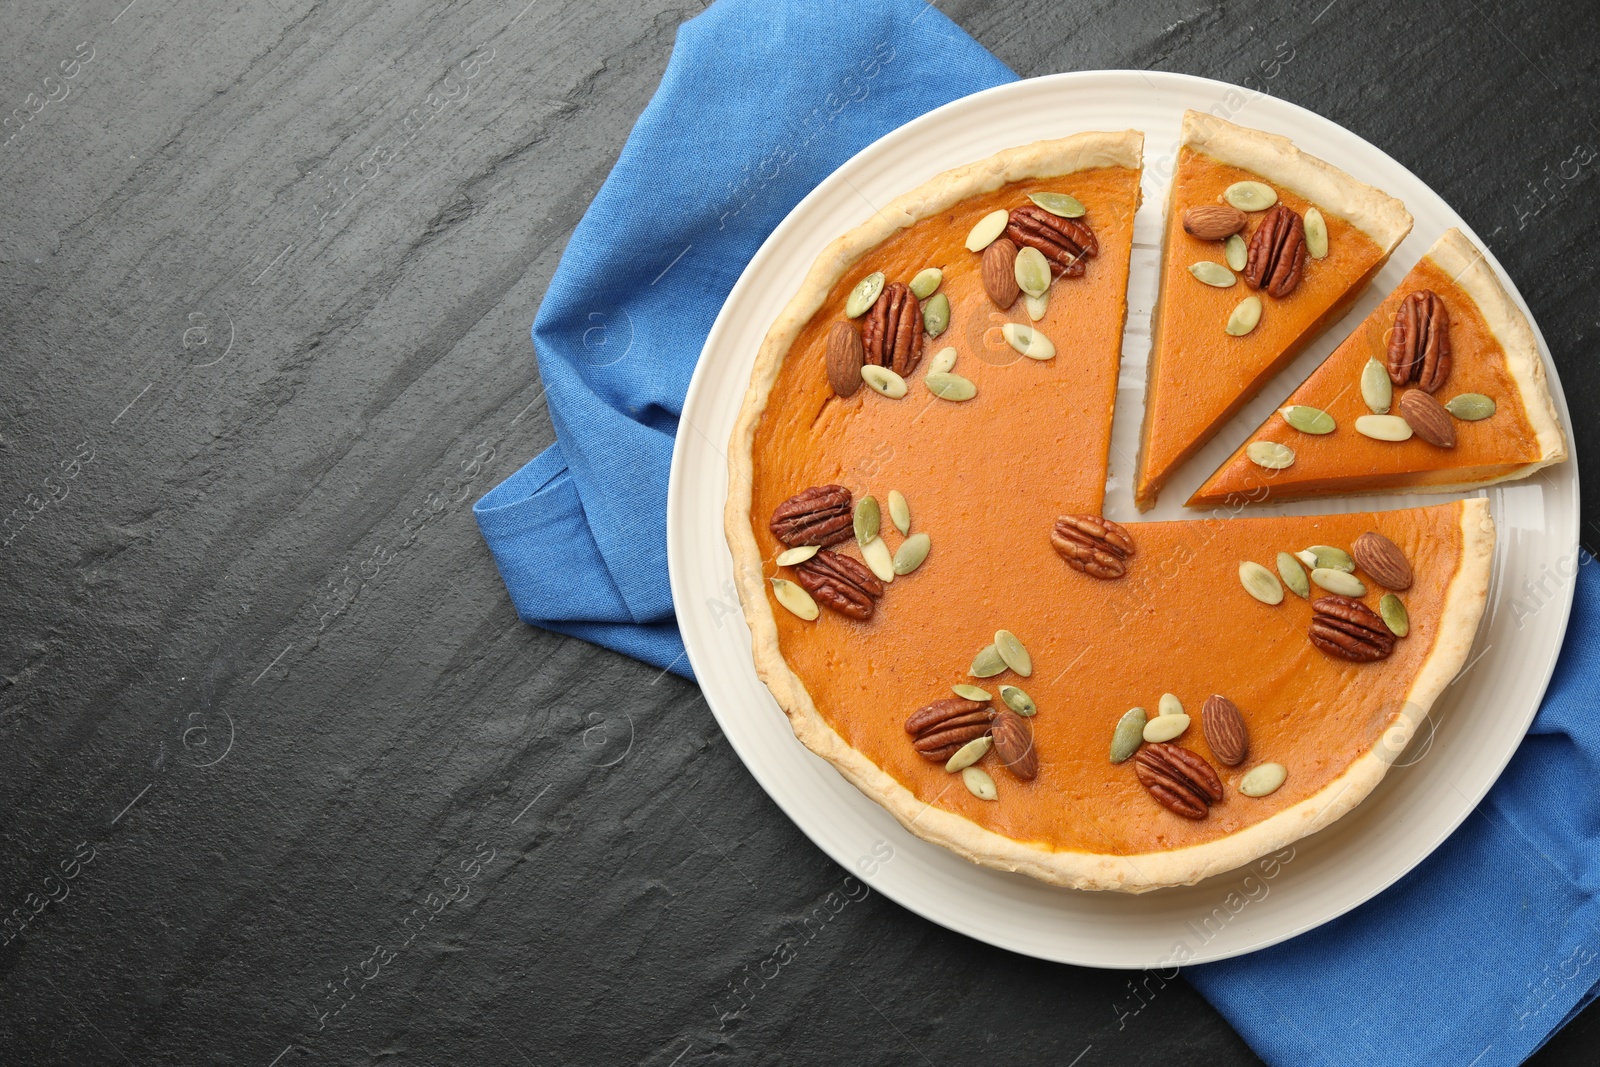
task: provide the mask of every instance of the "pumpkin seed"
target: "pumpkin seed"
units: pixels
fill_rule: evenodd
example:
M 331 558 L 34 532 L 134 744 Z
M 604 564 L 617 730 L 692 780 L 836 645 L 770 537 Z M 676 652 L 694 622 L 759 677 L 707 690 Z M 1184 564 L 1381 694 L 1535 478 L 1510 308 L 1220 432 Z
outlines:
M 969 670 L 969 674 L 974 677 L 983 678 L 993 677 L 1002 673 L 1007 669 L 1007 665 L 1000 655 L 995 645 L 991 644 L 982 649 L 975 657 Z
M 1294 428 L 1307 434 L 1320 435 L 1332 432 L 1336 427 L 1336 423 L 1332 416 L 1320 409 L 1303 405 L 1289 405 L 1280 410 L 1287 422 Z
M 816 555 L 819 550 L 819 546 L 813 545 L 806 545 L 789 549 L 778 555 L 775 562 L 780 566 L 793 566 L 807 560 Z
M 924 377 L 925 386 L 936 396 L 941 399 L 954 402 L 961 402 L 972 399 L 976 394 L 975 384 L 963 377 L 952 372 L 931 372 Z
M 1248 446 L 1246 451 L 1249 459 L 1258 466 L 1273 470 L 1287 468 L 1295 462 L 1295 454 L 1292 448 L 1277 442 L 1263 440 L 1253 442 Z
M 1452 415 L 1464 421 L 1476 421 L 1490 417 L 1496 412 L 1496 405 L 1494 400 L 1483 394 L 1469 393 L 1459 395 L 1451 399 L 1445 406 Z
M 807 621 L 815 620 L 819 614 L 818 605 L 807 591 L 797 584 L 781 578 L 772 578 L 771 581 L 776 598 L 783 607 L 796 616 Z
M 1044 318 L 1048 308 L 1048 293 L 1037 295 L 1025 295 L 1024 304 L 1030 321 L 1037 322 Z
M 1304 599 L 1309 599 L 1310 589 L 1309 581 L 1305 570 L 1293 554 L 1286 552 L 1278 552 L 1276 560 L 1278 573 L 1284 584 L 1297 595 Z
M 948 296 L 938 292 L 922 304 L 922 310 L 925 332 L 931 337 L 938 337 L 949 327 L 951 312 Z
M 927 557 L 932 546 L 928 533 L 918 533 L 905 539 L 893 555 L 892 568 L 895 575 L 906 575 L 920 567 Z
M 1242 236 L 1236 233 L 1228 237 L 1224 245 L 1224 258 L 1227 266 L 1236 271 L 1243 271 L 1248 261 L 1248 247 Z
M 881 538 L 875 538 L 861 546 L 863 558 L 876 577 L 886 583 L 892 582 L 896 573 L 890 553 L 886 544 Z
M 1158 706 L 1158 715 L 1165 716 L 1184 714 L 1184 709 L 1182 703 L 1176 695 L 1171 693 L 1164 693 L 1160 698 Z
M 1031 326 L 1018 323 L 1007 323 L 1002 326 L 1002 333 L 1006 341 L 1017 351 L 1026 357 L 1041 361 L 1053 358 L 1057 352 L 1053 343 L 1040 332 Z
M 1191 720 L 1187 714 L 1163 714 L 1149 720 L 1143 728 L 1142 736 L 1144 741 L 1154 743 L 1170 741 L 1182 735 L 1189 727 Z
M 1242 211 L 1251 212 L 1263 211 L 1273 206 L 1278 200 L 1276 192 L 1268 185 L 1255 181 L 1241 181 L 1229 186 L 1223 193 L 1223 197 L 1228 203 Z
M 1011 670 L 1022 677 L 1030 677 L 1032 672 L 1031 657 L 1018 638 L 1008 630 L 1001 629 L 995 633 L 995 646 L 1000 657 Z
M 1310 569 L 1324 568 L 1353 573 L 1356 568 L 1355 562 L 1349 553 L 1336 547 L 1324 545 L 1314 545 L 1296 554 Z
M 1221 288 L 1226 288 L 1234 285 L 1237 279 L 1233 272 L 1220 264 L 1210 261 L 1201 261 L 1189 266 L 1190 273 L 1198 280 L 1206 285 Z
M 1329 239 L 1326 221 L 1318 209 L 1311 206 L 1304 216 L 1304 230 L 1308 255 L 1314 259 L 1321 260 L 1328 255 Z
M 1025 717 L 1033 717 L 1037 711 L 1036 704 L 1026 692 L 1018 687 L 1004 684 L 1000 689 L 1000 696 L 1003 702 L 1014 711 Z
M 845 307 L 847 317 L 856 318 L 868 311 L 876 301 L 885 285 L 885 276 L 880 272 L 874 272 L 859 281 L 848 296 Z
M 1406 637 L 1409 631 L 1409 623 L 1408 612 L 1400 598 L 1392 593 L 1387 593 L 1379 600 L 1379 612 L 1387 627 L 1398 637 Z
M 1366 586 L 1352 574 L 1339 569 L 1318 567 L 1312 571 L 1310 577 L 1311 581 L 1322 589 L 1334 594 L 1351 597 L 1360 597 L 1366 594 Z
M 1252 561 L 1246 561 L 1239 564 L 1238 572 L 1240 580 L 1246 591 L 1254 598 L 1267 605 L 1279 605 L 1283 599 L 1283 590 L 1278 578 L 1263 566 Z
M 929 267 L 919 272 L 911 281 L 908 286 L 910 290 L 919 300 L 923 300 L 936 291 L 942 283 L 942 271 L 938 268 Z
M 992 745 L 992 737 L 988 735 L 983 735 L 964 745 L 953 754 L 945 765 L 946 771 L 954 773 L 969 767 L 987 754 Z
M 1136 707 L 1126 712 L 1115 728 L 1110 750 L 1110 761 L 1114 764 L 1122 763 L 1134 754 L 1143 740 L 1143 734 L 1147 721 L 1147 715 L 1144 708 Z
M 1276 791 L 1286 779 L 1286 768 L 1280 763 L 1265 763 L 1259 765 L 1244 775 L 1239 784 L 1239 790 L 1243 795 L 1251 797 L 1264 797 Z
M 977 767 L 967 767 L 961 771 L 963 782 L 970 793 L 981 800 L 990 801 L 996 800 L 998 795 L 996 784 L 993 779 L 988 773 Z
M 933 355 L 930 361 L 929 373 L 945 373 L 953 369 L 958 357 L 957 349 L 953 347 L 946 347 Z
M 881 513 L 879 505 L 874 496 L 866 495 L 858 500 L 853 513 L 853 527 L 855 536 L 859 544 L 863 546 L 877 537 L 881 527 Z
M 1028 193 L 1029 199 L 1038 206 L 1060 217 L 1075 218 L 1083 216 L 1086 212 L 1085 206 L 1073 196 L 1057 192 Z
M 1039 250 L 1031 246 L 1026 246 L 1019 251 L 1014 263 L 1014 274 L 1017 284 L 1025 294 L 1036 296 L 1041 295 L 1048 290 L 1051 280 L 1051 273 L 1048 262 Z
M 903 536 L 909 532 L 911 518 L 909 506 L 905 497 L 897 490 L 891 490 L 888 495 L 888 508 L 891 519 L 898 530 Z
M 900 399 L 906 395 L 907 385 L 904 379 L 891 369 L 872 364 L 866 364 L 861 369 L 861 375 L 866 384 L 881 394 L 891 399 Z
M 1361 393 L 1364 401 L 1372 413 L 1381 415 L 1388 414 L 1392 402 L 1393 386 L 1385 364 L 1375 358 L 1370 358 L 1364 368 L 1361 378 Z
M 986 702 L 992 699 L 991 695 L 988 691 L 973 685 L 963 683 L 952 686 L 952 691 L 957 695 L 965 699 L 980 702 Z
M 999 209 L 983 217 L 970 231 L 965 243 L 967 250 L 975 252 L 981 252 L 1002 234 L 1009 220 L 1009 212 L 1003 209 Z
M 1257 297 L 1251 296 L 1240 302 L 1230 315 L 1225 326 L 1225 332 L 1231 336 L 1244 336 L 1252 332 L 1259 322 L 1262 314 L 1262 301 Z
M 1356 430 L 1363 435 L 1376 440 L 1392 442 L 1404 441 L 1413 436 L 1412 427 L 1399 415 L 1379 415 L 1375 414 L 1358 417 L 1355 423 Z

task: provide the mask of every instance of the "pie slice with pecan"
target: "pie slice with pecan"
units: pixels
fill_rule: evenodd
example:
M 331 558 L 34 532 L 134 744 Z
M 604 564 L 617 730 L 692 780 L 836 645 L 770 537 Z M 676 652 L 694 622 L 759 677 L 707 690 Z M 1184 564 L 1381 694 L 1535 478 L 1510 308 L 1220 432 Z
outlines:
M 1142 437 L 1133 497 L 1141 511 L 1153 507 L 1165 482 L 1312 340 L 1347 310 L 1411 229 L 1412 219 L 1398 200 L 1301 151 L 1285 138 L 1241 127 L 1201 112 L 1186 112 L 1168 208 L 1159 301 L 1153 318 Z
M 1086 134 L 1020 147 L 941 175 L 887 205 L 824 250 L 764 339 L 730 444 L 725 528 L 756 667 L 801 741 L 915 833 L 978 863 L 1068 886 L 1136 892 L 1192 882 L 1251 861 L 1331 823 L 1370 792 L 1467 656 L 1485 602 L 1494 534 L 1485 500 L 1325 517 L 1205 518 L 1124 526 L 1102 516 L 1143 140 L 1133 131 Z
M 1460 490 L 1523 477 L 1566 458 L 1567 450 L 1529 321 L 1501 286 L 1483 254 L 1459 230 L 1449 229 L 1375 310 L 1187 501 L 1193 507 L 1231 500 L 1257 502 L 1365 492 Z

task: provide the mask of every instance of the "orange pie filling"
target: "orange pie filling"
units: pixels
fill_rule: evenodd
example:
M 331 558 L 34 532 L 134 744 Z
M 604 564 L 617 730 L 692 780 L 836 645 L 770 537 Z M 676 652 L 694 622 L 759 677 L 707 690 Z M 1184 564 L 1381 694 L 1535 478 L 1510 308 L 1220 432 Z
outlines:
M 1256 175 L 1184 146 L 1181 151 L 1168 213 L 1158 307 L 1148 371 L 1140 461 L 1134 497 L 1141 510 L 1151 507 L 1167 480 L 1311 341 L 1348 309 L 1387 259 L 1387 251 L 1346 220 L 1322 208 L 1327 234 L 1327 256 L 1307 259 L 1302 277 L 1289 295 L 1279 298 L 1248 286 L 1242 277 L 1227 288 L 1208 285 L 1195 278 L 1189 267 L 1205 261 L 1225 265 L 1225 244 L 1192 236 L 1182 225 L 1186 209 L 1220 203 L 1227 188 L 1239 182 L 1263 181 Z M 1263 303 L 1259 322 L 1249 333 L 1235 337 L 1224 330 L 1235 308 L 1252 296 Z M 1314 205 L 1286 188 L 1267 181 L 1278 201 L 1304 218 Z M 1261 224 L 1263 212 L 1250 212 L 1242 237 L 1248 241 Z

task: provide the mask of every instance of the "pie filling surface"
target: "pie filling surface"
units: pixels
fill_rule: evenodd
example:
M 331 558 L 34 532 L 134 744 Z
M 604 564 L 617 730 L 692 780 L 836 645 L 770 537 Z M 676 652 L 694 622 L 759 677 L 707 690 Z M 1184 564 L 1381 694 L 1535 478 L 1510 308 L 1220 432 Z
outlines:
M 727 529 L 758 668 L 802 740 L 914 831 L 978 862 L 1077 887 L 1137 891 L 1193 881 L 1239 865 L 1327 824 L 1367 794 L 1467 656 L 1486 595 L 1493 531 L 1485 500 L 1330 516 L 1240 518 L 1233 498 L 1192 520 L 1130 524 L 1081 550 L 1058 543 L 1064 515 L 1099 530 L 1140 180 L 1138 134 L 1090 134 L 1022 147 L 931 180 L 828 248 L 764 343 L 731 447 Z M 1001 307 L 984 221 L 1037 203 L 1049 203 L 1092 231 L 1096 249 L 1049 283 L 1042 316 L 1021 297 Z M 1260 324 L 1275 352 L 1318 327 L 1388 254 L 1330 212 L 1329 245 L 1341 247 L 1287 299 L 1300 316 L 1269 307 Z M 993 729 L 960 748 L 971 767 L 947 770 L 947 748 L 931 759 L 907 721 L 927 706 L 956 697 L 951 686 L 978 686 Z M 945 297 L 949 324 L 918 339 L 914 367 L 882 332 L 912 303 L 895 285 L 921 285 L 921 309 Z M 1215 335 L 1244 284 L 1163 307 L 1163 330 Z M 1188 727 L 1114 763 L 1116 727 L 1136 707 L 1152 722 L 1180 705 Z M 1240 356 L 1192 385 L 1226 409 L 1279 361 Z M 1234 168 L 1189 158 L 1179 175 L 1199 197 L 1241 179 Z M 1220 787 L 1213 796 L 1192 774 L 1163 799 L 1172 745 L 1207 764 Z M 1226 696 L 1243 731 L 1213 722 L 1209 697 Z M 1026 648 L 993 673 L 999 629 Z M 1048 359 L 1025 356 L 1030 326 L 1054 348 Z M 956 375 L 972 389 L 953 393 L 942 375 Z M 1022 701 L 1001 700 L 1002 686 L 1024 690 Z M 919 534 L 930 539 L 925 555 L 908 551 Z M 866 380 L 855 389 L 841 364 Z

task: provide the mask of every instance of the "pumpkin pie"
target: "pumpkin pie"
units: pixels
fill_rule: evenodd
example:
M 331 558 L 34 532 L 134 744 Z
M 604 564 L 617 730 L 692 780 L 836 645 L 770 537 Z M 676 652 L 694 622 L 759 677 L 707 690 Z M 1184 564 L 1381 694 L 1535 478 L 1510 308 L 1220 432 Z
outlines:
M 1486 598 L 1494 533 L 1485 500 L 1321 517 L 1204 518 L 1120 525 L 1101 516 L 1141 168 L 1141 136 L 1129 130 L 1037 142 L 940 175 L 889 204 L 824 250 L 764 339 L 730 444 L 725 528 L 756 667 L 802 742 L 915 833 L 978 863 L 1070 887 L 1138 892 L 1195 881 L 1249 862 L 1332 822 L 1369 793 L 1467 657 Z
M 1462 490 L 1523 477 L 1566 458 L 1566 448 L 1530 322 L 1500 284 L 1482 253 L 1457 229 L 1448 230 L 1377 309 L 1335 350 L 1208 480 L 1187 503 L 1202 507 L 1230 500 L 1257 502 L 1353 493 Z
M 1413 220 L 1401 202 L 1295 147 L 1289 140 L 1192 111 L 1185 114 L 1167 214 L 1159 299 L 1153 318 L 1143 428 L 1133 497 L 1140 511 L 1153 507 L 1165 482 L 1310 342 L 1350 307 L 1409 231 Z

